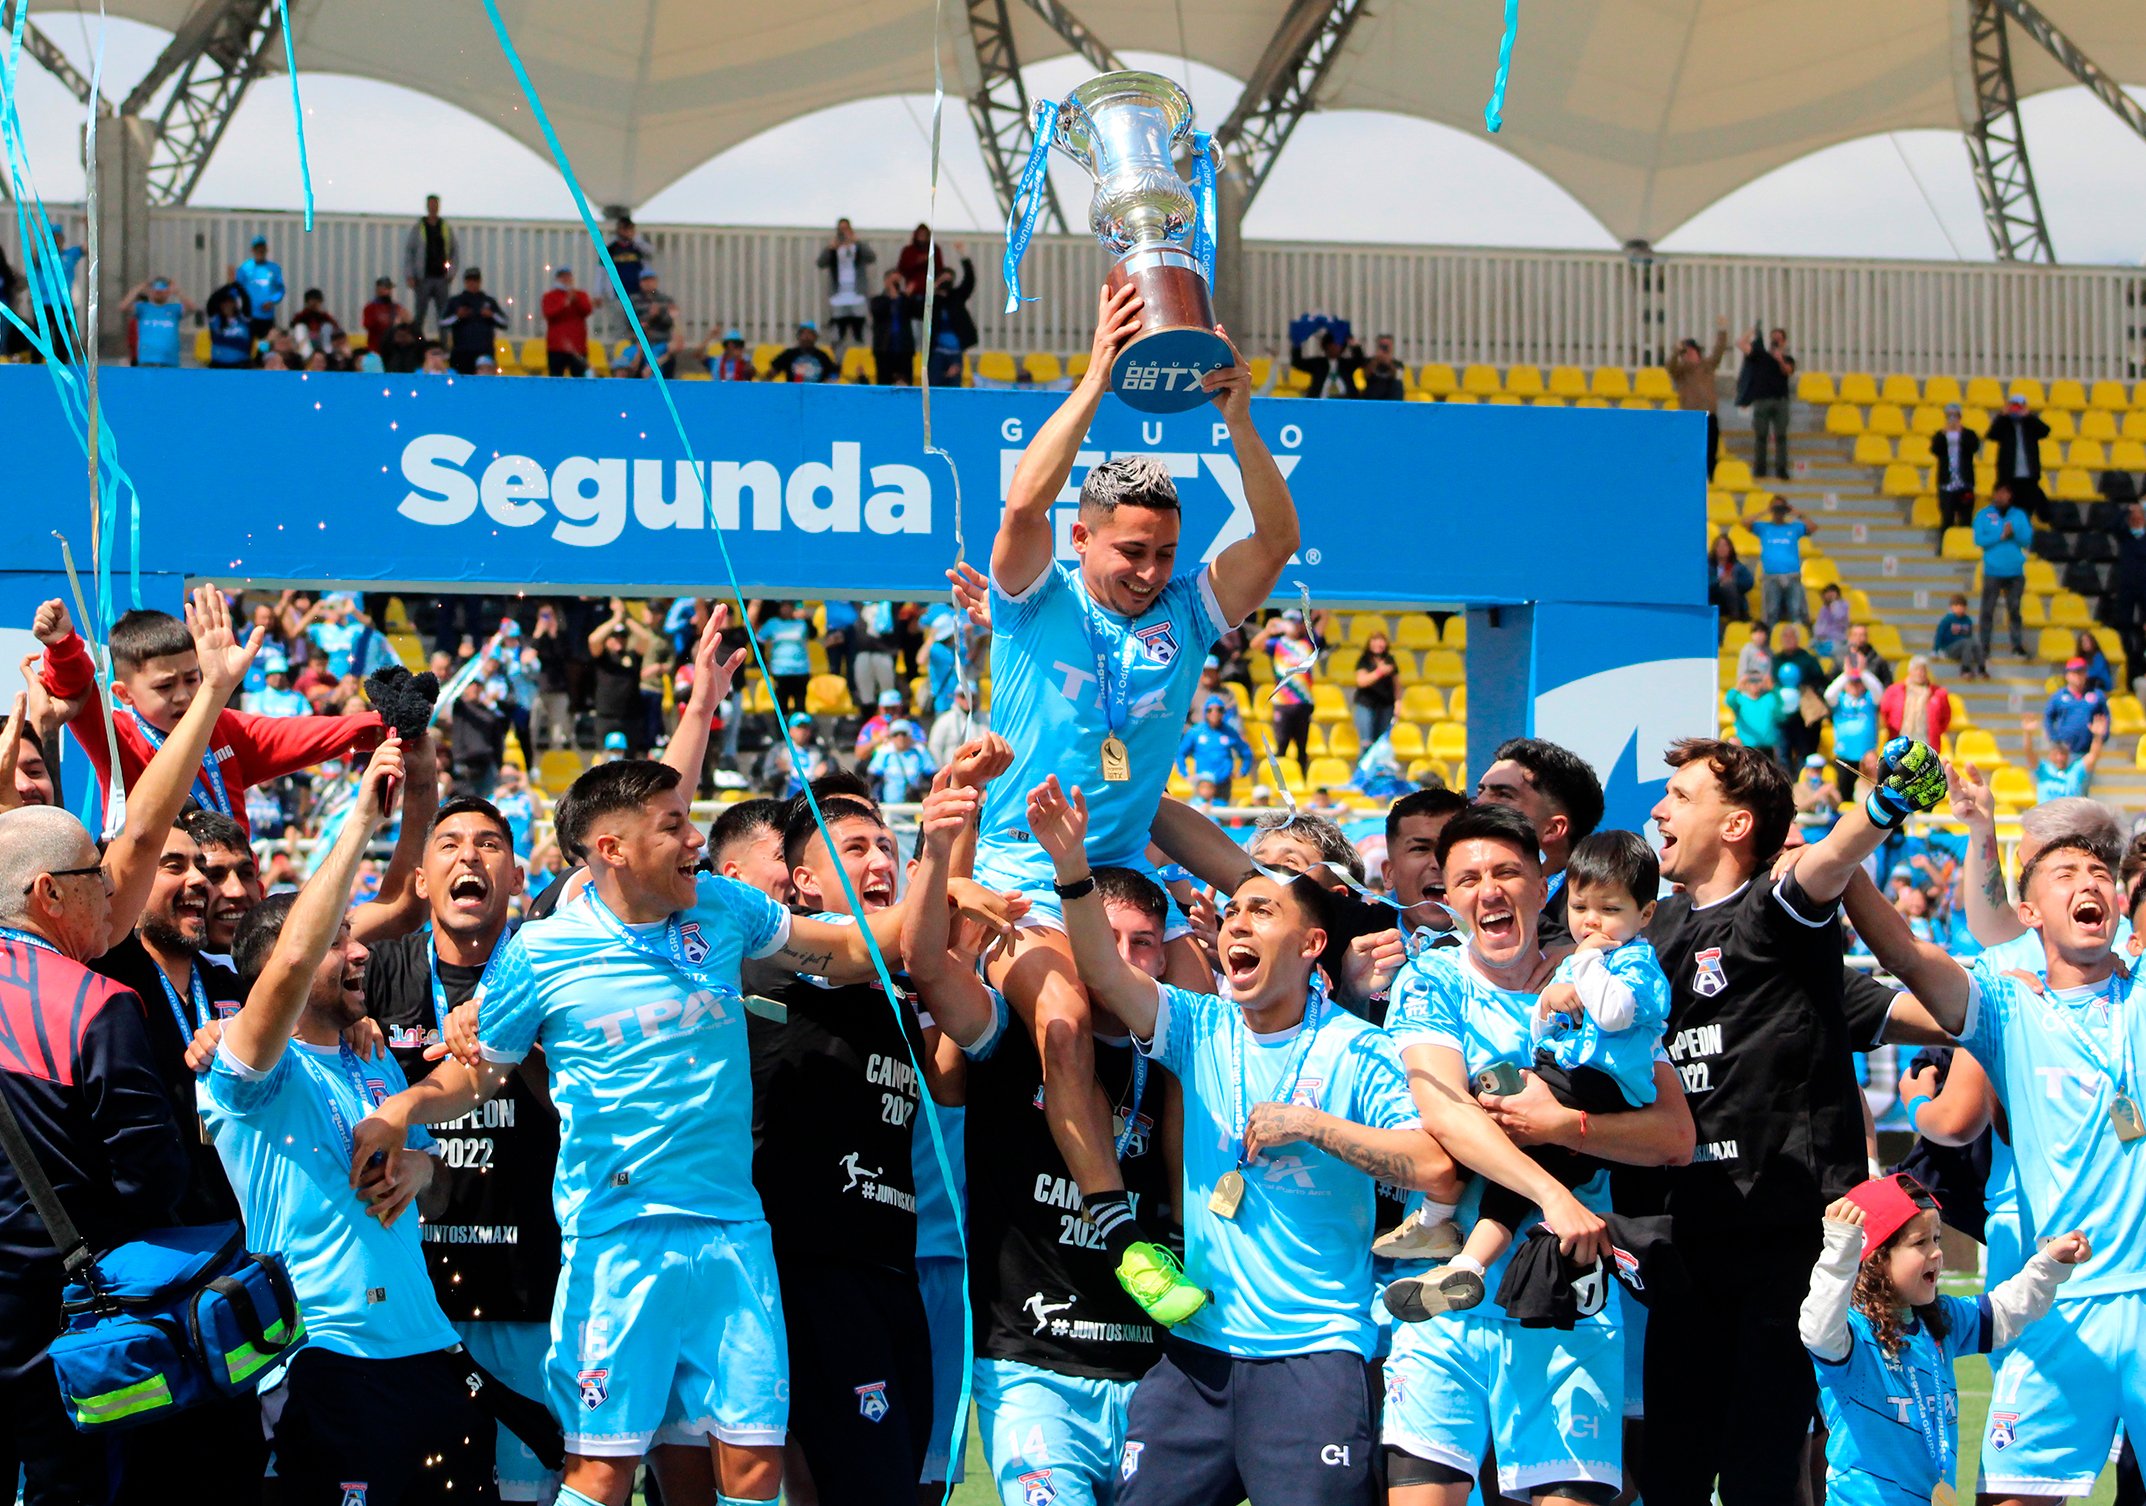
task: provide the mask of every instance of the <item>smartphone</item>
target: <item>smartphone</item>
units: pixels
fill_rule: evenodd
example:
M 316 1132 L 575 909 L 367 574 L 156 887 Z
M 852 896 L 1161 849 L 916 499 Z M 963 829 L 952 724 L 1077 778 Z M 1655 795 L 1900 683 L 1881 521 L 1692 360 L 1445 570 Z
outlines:
M 1523 1085 L 1522 1069 L 1509 1062 L 1501 1062 L 1473 1076 L 1471 1087 L 1478 1096 L 1511 1096 L 1520 1092 Z

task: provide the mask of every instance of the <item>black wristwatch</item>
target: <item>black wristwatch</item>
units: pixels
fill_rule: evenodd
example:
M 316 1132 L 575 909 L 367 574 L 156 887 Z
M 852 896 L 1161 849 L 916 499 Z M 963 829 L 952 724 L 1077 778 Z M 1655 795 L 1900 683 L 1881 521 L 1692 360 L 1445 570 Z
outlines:
M 1053 882 L 1053 891 L 1063 901 L 1071 901 L 1087 896 L 1095 890 L 1096 886 L 1092 871 L 1072 883 Z

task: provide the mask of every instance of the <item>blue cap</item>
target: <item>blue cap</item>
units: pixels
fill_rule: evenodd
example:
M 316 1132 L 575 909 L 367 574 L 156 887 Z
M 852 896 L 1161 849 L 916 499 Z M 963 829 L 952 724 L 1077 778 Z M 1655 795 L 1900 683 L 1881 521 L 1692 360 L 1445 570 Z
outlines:
M 1222 666 L 1219 657 L 1212 655 L 1208 655 L 1204 662 L 1203 668 L 1208 669 L 1218 669 Z
M 287 656 L 282 650 L 270 648 L 262 651 L 259 659 L 265 675 L 271 675 L 279 673 L 287 673 L 289 668 Z
M 817 333 L 817 323 L 811 320 L 806 320 L 798 322 L 797 329 L 801 331 L 806 330 L 811 330 Z
M 554 268 L 554 275 L 555 279 L 559 277 L 571 277 L 573 274 L 571 268 L 562 265 Z
M 735 328 L 730 328 L 725 330 L 721 338 L 722 343 L 744 343 L 742 332 Z
M 255 247 L 265 247 L 268 243 L 265 235 L 257 235 L 251 240 L 251 245 Z
M 1226 711 L 1230 708 L 1231 703 L 1229 698 L 1221 695 L 1210 695 L 1204 702 L 1203 709 L 1222 709 Z
M 813 724 L 813 719 L 807 712 L 799 711 L 790 716 L 787 725 L 792 728 Z
M 603 743 L 604 751 L 626 752 L 628 746 L 626 736 L 623 731 L 614 730 L 605 735 Z

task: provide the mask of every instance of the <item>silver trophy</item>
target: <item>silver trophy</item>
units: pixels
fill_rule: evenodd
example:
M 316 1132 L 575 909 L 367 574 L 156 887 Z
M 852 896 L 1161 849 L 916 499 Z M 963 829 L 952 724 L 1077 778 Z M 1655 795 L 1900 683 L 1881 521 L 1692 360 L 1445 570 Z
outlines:
M 1211 301 L 1215 153 L 1202 134 L 1193 131 L 1191 100 L 1176 82 L 1155 73 L 1125 70 L 1093 78 L 1056 106 L 1043 106 L 1050 143 L 1079 163 L 1097 182 L 1090 210 L 1091 229 L 1116 259 L 1107 280 L 1111 291 L 1132 282 L 1145 302 L 1140 331 L 1119 354 L 1109 375 L 1112 389 L 1134 408 L 1149 412 L 1184 411 L 1208 400 L 1199 380 L 1208 372 L 1234 364 L 1229 344 L 1216 333 Z M 1178 173 L 1172 152 L 1191 136 L 1198 191 Z

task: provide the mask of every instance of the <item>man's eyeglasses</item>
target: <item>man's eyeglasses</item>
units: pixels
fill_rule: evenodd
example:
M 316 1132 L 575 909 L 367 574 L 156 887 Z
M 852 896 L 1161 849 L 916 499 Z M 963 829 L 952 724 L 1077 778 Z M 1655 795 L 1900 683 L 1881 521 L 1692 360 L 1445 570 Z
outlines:
M 101 875 L 104 870 L 99 863 L 85 866 L 47 871 L 39 877 L 61 878 L 75 876 Z M 37 879 L 33 879 L 30 883 L 25 885 L 23 892 L 25 897 L 34 891 Z

